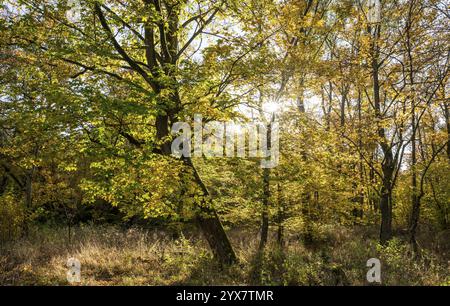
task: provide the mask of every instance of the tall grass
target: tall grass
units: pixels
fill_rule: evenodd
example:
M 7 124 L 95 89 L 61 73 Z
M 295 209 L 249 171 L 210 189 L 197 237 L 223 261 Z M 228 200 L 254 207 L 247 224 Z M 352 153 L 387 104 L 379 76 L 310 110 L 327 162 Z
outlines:
M 71 285 L 66 278 L 68 258 L 73 257 L 79 260 L 81 264 L 81 285 L 241 285 L 252 284 L 275 285 L 366 285 L 366 261 L 373 256 L 382 260 L 382 285 L 445 285 L 450 281 L 448 263 L 425 250 L 422 259 L 415 259 L 410 256 L 407 246 L 400 240 L 396 239 L 386 247 L 380 247 L 371 233 L 366 230 L 360 231 L 350 231 L 344 227 L 332 229 L 325 227 L 317 237 L 314 245 L 303 246 L 301 235 L 289 234 L 283 250 L 269 243 L 264 254 L 257 255 L 257 232 L 243 229 L 230 231 L 230 236 L 239 258 L 239 263 L 231 267 L 222 268 L 216 265 L 200 235 L 196 233 L 187 233 L 175 239 L 169 234 L 159 230 L 147 230 L 136 228 L 126 229 L 110 226 L 79 226 L 72 229 L 70 240 L 67 229 L 41 226 L 32 230 L 27 238 L 4 244 L 0 250 L 0 285 Z

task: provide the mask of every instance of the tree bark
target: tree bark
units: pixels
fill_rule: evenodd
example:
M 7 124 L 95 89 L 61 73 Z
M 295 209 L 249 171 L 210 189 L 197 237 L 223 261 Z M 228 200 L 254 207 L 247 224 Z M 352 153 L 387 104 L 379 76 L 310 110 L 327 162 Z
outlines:
M 202 199 L 203 203 L 200 204 L 200 210 L 196 217 L 196 220 L 216 259 L 223 265 L 229 265 L 238 261 L 231 244 L 220 220 L 215 210 L 207 199 L 209 198 L 210 194 L 206 186 L 201 178 L 192 162 L 191 158 L 184 158 L 183 161 L 188 168 L 192 169 L 195 181 L 201 189 L 204 195 Z
M 379 65 L 378 60 L 379 52 L 377 42 L 380 35 L 380 25 L 375 26 L 375 30 L 372 53 L 372 76 L 373 86 L 374 108 L 377 121 L 377 132 L 379 139 L 379 144 L 383 152 L 384 157 L 382 163 L 382 184 L 380 202 L 381 219 L 380 234 L 380 241 L 383 245 L 391 238 L 392 232 L 392 200 L 393 178 L 395 166 L 395 163 L 392 150 L 387 138 L 385 129 L 382 125 L 383 116 L 381 110 L 381 105 L 379 75 Z
M 284 243 L 284 228 L 283 224 L 284 220 L 284 204 L 282 192 L 281 183 L 278 183 L 277 187 L 278 203 L 277 221 L 278 225 L 277 236 L 277 242 L 279 247 L 282 248 Z
M 269 216 L 268 211 L 270 200 L 271 193 L 270 190 L 270 168 L 263 168 L 263 193 L 261 225 L 261 233 L 259 247 L 259 252 L 263 251 L 268 239 L 269 221 Z M 267 126 L 267 131 L 266 135 L 267 143 L 267 148 L 270 152 L 271 146 L 271 122 Z
M 414 253 L 417 254 L 418 248 L 416 238 L 416 233 L 420 212 L 420 207 L 421 195 L 418 194 L 417 181 L 417 158 L 416 137 L 418 125 L 416 121 L 414 91 L 415 93 L 414 83 L 414 79 L 412 49 L 410 33 L 412 22 L 412 16 L 413 2 L 411 2 L 408 17 L 406 28 L 406 41 L 408 64 L 409 68 L 408 75 L 409 79 L 411 114 L 411 127 L 412 131 L 411 136 L 411 162 L 410 166 L 411 172 L 411 208 L 412 206 L 409 228 L 410 243 L 413 248 Z
M 450 161 L 450 124 L 449 103 L 447 102 L 443 103 L 444 113 L 446 123 L 447 135 L 448 142 L 447 143 L 447 156 L 449 163 Z M 445 99 L 445 95 L 444 93 L 444 97 Z
M 392 233 L 392 190 L 390 186 L 391 184 L 389 179 L 386 176 L 383 180 L 383 186 L 381 192 L 380 205 L 381 217 L 380 236 L 380 240 L 381 244 L 385 244 L 387 241 L 391 239 Z

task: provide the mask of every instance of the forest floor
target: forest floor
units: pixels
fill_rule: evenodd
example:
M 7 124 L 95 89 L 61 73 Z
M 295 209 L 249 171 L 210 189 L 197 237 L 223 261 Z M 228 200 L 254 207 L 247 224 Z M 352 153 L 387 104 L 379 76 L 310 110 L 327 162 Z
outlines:
M 200 235 L 193 233 L 176 238 L 161 231 L 134 228 L 124 229 L 113 226 L 90 226 L 74 227 L 69 243 L 67 228 L 35 227 L 26 238 L 0 245 L 0 285 L 67 285 L 67 259 L 73 257 L 81 262 L 81 285 L 247 285 L 251 284 L 272 285 L 366 285 L 367 260 L 374 257 L 380 259 L 382 264 L 381 271 L 382 285 L 450 285 L 448 249 L 448 239 L 439 239 L 444 233 L 433 235 L 436 239 L 423 238 L 429 244 L 422 252 L 420 260 L 413 258 L 407 245 L 401 239 L 395 238 L 385 247 L 378 246 L 376 229 L 370 227 L 350 229 L 343 227 L 324 226 L 312 245 L 306 246 L 302 243 L 303 239 L 297 235 L 287 235 L 283 250 L 269 243 L 262 258 L 257 259 L 257 231 L 242 229 L 229 230 L 230 238 L 239 258 L 239 263 L 222 269 L 215 263 Z

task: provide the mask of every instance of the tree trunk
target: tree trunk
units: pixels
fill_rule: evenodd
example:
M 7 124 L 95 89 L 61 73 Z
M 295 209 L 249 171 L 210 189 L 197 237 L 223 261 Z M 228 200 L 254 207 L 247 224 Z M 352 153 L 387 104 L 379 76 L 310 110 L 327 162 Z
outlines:
M 361 92 L 359 88 L 358 91 L 358 136 L 359 158 L 358 168 L 359 174 L 359 182 L 360 186 L 364 186 L 364 175 L 363 154 L 363 150 L 362 133 L 361 129 L 362 119 L 362 105 Z M 360 209 L 359 216 L 362 220 L 363 217 L 364 209 L 364 192 L 362 188 L 359 188 L 359 197 L 358 197 Z
M 392 149 L 387 138 L 385 129 L 380 122 L 384 119 L 381 110 L 381 105 L 379 75 L 379 67 L 378 58 L 379 52 L 377 44 L 377 40 L 380 35 L 380 27 L 378 24 L 375 28 L 374 39 L 372 53 L 372 73 L 374 105 L 375 115 L 378 120 L 377 133 L 380 139 L 379 144 L 383 152 L 382 173 L 383 176 L 382 181 L 383 185 L 382 185 L 380 201 L 381 220 L 380 233 L 380 241 L 383 245 L 391 238 L 392 232 L 391 226 L 392 222 L 392 200 L 393 178 L 395 164 Z
M 446 102 L 443 104 L 444 110 L 444 114 L 446 122 L 447 136 L 448 140 L 447 145 L 447 157 L 450 163 L 450 125 L 449 104 L 450 103 Z M 444 97 L 445 99 L 445 95 L 444 93 Z
M 409 233 L 409 240 L 415 254 L 418 254 L 418 247 L 416 239 L 416 235 L 417 227 L 420 215 L 420 207 L 421 197 L 417 195 L 413 195 L 412 198 L 412 209 L 410 222 Z
M 261 229 L 261 233 L 259 247 L 259 252 L 263 251 L 268 239 L 269 220 L 268 211 L 271 193 L 270 192 L 270 168 L 263 168 L 263 199 L 262 203 L 263 205 L 262 210 Z M 267 126 L 267 131 L 266 135 L 267 143 L 267 148 L 269 152 L 271 148 L 271 122 Z
M 284 241 L 284 228 L 283 224 L 284 218 L 284 203 L 282 194 L 281 183 L 278 183 L 277 187 L 278 201 L 277 224 L 278 222 L 277 238 L 277 242 L 279 247 L 282 248 Z
M 381 193 L 380 204 L 381 217 L 380 236 L 380 242 L 384 245 L 391 238 L 392 232 L 392 191 L 389 187 L 390 184 L 386 182 L 383 185 Z
M 211 203 L 207 203 L 207 198 L 209 198 L 209 191 L 199 175 L 190 157 L 182 159 L 188 167 L 193 170 L 194 179 L 203 192 L 204 196 L 200 208 L 200 212 L 196 215 L 196 220 L 216 259 L 223 265 L 229 265 L 237 262 L 237 258 L 216 211 L 211 207 Z
M 269 225 L 268 214 L 268 210 L 270 194 L 270 183 L 269 179 L 270 175 L 270 171 L 268 168 L 264 168 L 263 171 L 263 203 L 261 221 L 261 233 L 259 247 L 259 251 L 263 250 L 266 244 L 268 237 L 268 229 Z
M 417 254 L 418 248 L 416 238 L 416 232 L 419 219 L 421 195 L 418 194 L 417 173 L 417 158 L 416 137 L 418 126 L 418 122 L 419 118 L 416 119 L 415 108 L 416 110 L 414 94 L 415 93 L 414 82 L 414 71 L 411 40 L 412 12 L 414 3 L 411 1 L 406 28 L 406 36 L 407 54 L 409 70 L 408 74 L 409 80 L 411 112 L 411 127 L 412 131 L 411 138 L 411 162 L 410 166 L 411 170 L 411 206 L 412 208 L 409 229 L 410 243 L 413 248 L 414 253 Z
M 345 125 L 345 108 L 347 99 L 348 89 L 346 85 L 342 85 L 342 92 L 340 108 L 340 126 L 342 129 Z
M 199 186 L 203 193 L 203 197 L 202 202 L 199 207 L 199 211 L 196 217 L 196 221 L 209 245 L 214 256 L 219 262 L 222 265 L 228 265 L 236 262 L 237 259 L 233 249 L 215 209 L 212 206 L 209 199 L 210 194 L 206 186 L 197 171 L 190 157 L 182 159 L 188 168 L 192 170 L 196 184 Z M 160 115 L 156 117 L 157 139 L 159 143 L 159 151 L 164 155 L 171 155 L 171 143 L 166 139 L 169 135 L 169 115 Z M 177 106 L 179 97 L 176 93 L 173 97 Z M 169 114 L 176 111 L 168 112 Z

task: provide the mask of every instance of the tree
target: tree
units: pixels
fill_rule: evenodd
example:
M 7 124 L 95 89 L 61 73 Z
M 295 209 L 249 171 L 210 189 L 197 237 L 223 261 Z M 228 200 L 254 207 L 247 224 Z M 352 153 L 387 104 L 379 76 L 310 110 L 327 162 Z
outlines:
M 79 21 L 73 22 L 66 20 L 64 6 L 59 4 L 42 6 L 40 1 L 21 1 L 18 5 L 25 8 L 25 12 L 15 19 L 11 16 L 9 28 L 12 32 L 9 44 L 28 52 L 38 51 L 41 59 L 49 65 L 79 70 L 72 77 L 78 85 L 79 94 L 87 100 L 93 98 L 92 94 L 109 99 L 113 90 L 113 82 L 132 90 L 133 104 L 149 113 L 150 126 L 145 132 L 138 132 L 140 126 L 132 124 L 136 116 L 125 117 L 126 109 L 119 109 L 119 120 L 108 118 L 106 128 L 112 129 L 137 150 L 146 150 L 147 154 L 165 155 L 170 162 L 170 124 L 196 111 L 201 112 L 225 112 L 234 103 L 227 89 L 242 76 L 237 67 L 250 53 L 255 51 L 264 39 L 260 37 L 246 41 L 225 32 L 224 38 L 233 41 L 231 45 L 220 39 L 202 50 L 203 58 L 198 60 L 192 58 L 204 36 L 211 36 L 206 27 L 213 25 L 227 29 L 219 17 L 235 19 L 232 4 L 221 1 L 145 1 L 110 4 L 97 1 L 87 1 Z M 200 190 L 202 200 L 198 204 L 200 211 L 196 217 L 214 253 L 222 264 L 234 262 L 236 257 L 216 213 L 211 205 L 207 190 L 190 158 L 186 158 L 183 162 L 191 177 Z M 201 82 L 193 81 L 192 76 L 202 77 L 202 73 L 212 72 L 216 77 Z M 85 120 L 84 125 L 91 125 L 86 132 L 92 136 L 100 128 Z M 213 64 L 218 58 L 222 62 L 223 70 L 213 71 L 218 67 Z M 107 85 L 109 93 L 101 88 Z M 194 101 L 201 96 L 201 103 Z

